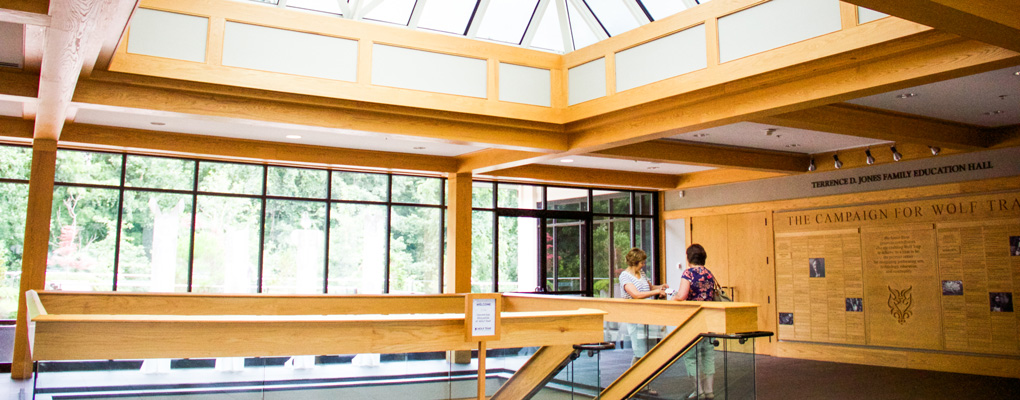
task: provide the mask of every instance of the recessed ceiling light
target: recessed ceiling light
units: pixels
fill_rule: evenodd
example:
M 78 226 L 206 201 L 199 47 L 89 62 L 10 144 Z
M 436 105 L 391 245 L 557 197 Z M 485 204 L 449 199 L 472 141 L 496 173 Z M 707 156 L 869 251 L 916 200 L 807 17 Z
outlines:
M 795 144 L 790 144 L 786 145 L 786 147 L 791 148 L 798 147 L 801 145 L 793 143 Z
M 291 134 L 293 135 L 286 135 L 285 137 L 289 139 L 300 139 L 303 137 L 299 135 L 295 135 Z
M 904 93 L 896 96 L 897 98 L 902 99 L 912 98 L 917 96 L 917 94 L 915 93 Z
M 164 122 L 160 122 L 154 121 L 149 123 L 152 125 L 157 126 L 164 126 L 167 124 Z
M 653 167 L 649 167 L 646 169 L 650 170 L 654 170 L 659 169 L 659 167 L 651 166 Z
M 571 163 L 575 161 L 572 159 L 561 159 L 560 162 L 565 163 Z
M 412 148 L 415 150 L 423 150 L 427 148 L 423 146 L 422 146 L 416 146 Z
M 709 136 L 709 134 L 707 133 L 696 133 L 698 134 L 694 134 L 693 137 L 700 138 L 701 138 Z
M 1015 76 L 1020 76 L 1020 71 L 1017 71 L 1012 74 Z
M 996 111 L 992 111 L 983 113 L 984 115 L 989 116 L 993 115 L 997 115 L 1005 113 L 1005 111 L 1003 110 L 994 110 Z

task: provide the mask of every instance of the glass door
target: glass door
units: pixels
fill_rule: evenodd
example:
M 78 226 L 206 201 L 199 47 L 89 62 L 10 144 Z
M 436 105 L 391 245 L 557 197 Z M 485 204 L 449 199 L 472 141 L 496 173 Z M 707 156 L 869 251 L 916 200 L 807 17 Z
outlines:
M 543 287 L 545 292 L 563 294 L 591 294 L 590 259 L 588 243 L 589 239 L 590 223 L 587 219 L 569 218 L 542 218 L 544 234 L 540 237 L 545 241 L 541 247 L 543 264 L 542 273 Z

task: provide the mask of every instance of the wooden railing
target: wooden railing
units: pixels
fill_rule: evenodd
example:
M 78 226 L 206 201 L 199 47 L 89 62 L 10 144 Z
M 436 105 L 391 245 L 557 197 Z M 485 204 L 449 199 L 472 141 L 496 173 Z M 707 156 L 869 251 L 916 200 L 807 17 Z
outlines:
M 32 356 L 35 361 L 174 358 L 251 357 L 368 353 L 401 353 L 477 349 L 478 343 L 465 340 L 465 295 L 366 296 L 294 295 L 289 296 L 117 293 L 28 292 Z M 603 398 L 622 398 L 662 367 L 700 333 L 737 333 L 757 330 L 757 305 L 746 303 L 686 302 L 587 298 L 521 294 L 503 294 L 499 339 L 484 343 L 485 348 L 506 348 L 540 346 L 543 357 L 534 357 L 492 397 L 513 398 L 522 393 L 533 393 L 544 376 L 553 372 L 569 355 L 573 344 L 602 342 L 604 321 L 679 326 L 604 391 Z

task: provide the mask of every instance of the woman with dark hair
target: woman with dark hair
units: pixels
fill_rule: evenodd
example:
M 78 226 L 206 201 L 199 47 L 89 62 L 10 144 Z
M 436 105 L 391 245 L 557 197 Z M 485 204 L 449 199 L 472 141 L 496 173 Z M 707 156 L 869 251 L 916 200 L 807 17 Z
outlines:
M 716 281 L 713 274 L 704 265 L 708 255 L 705 250 L 700 244 L 692 244 L 687 250 L 688 268 L 682 273 L 680 286 L 672 299 L 680 301 L 710 301 L 714 299 Z M 703 339 L 698 345 L 684 356 L 684 362 L 689 376 L 696 376 L 697 388 L 687 399 L 714 399 L 713 382 L 714 384 L 715 360 L 714 350 L 710 339 Z

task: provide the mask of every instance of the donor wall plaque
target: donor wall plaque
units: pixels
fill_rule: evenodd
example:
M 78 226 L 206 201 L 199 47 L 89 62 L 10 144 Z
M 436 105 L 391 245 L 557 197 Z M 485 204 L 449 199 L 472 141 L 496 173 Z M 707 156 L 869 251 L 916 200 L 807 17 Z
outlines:
M 941 288 L 936 263 L 936 250 L 935 231 L 932 224 L 862 227 L 862 238 L 864 253 L 864 303 L 871 305 L 865 308 L 868 343 L 872 345 L 938 350 L 942 349 L 941 302 Z

